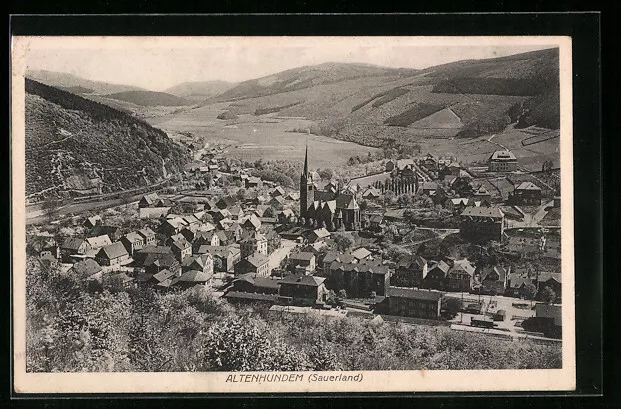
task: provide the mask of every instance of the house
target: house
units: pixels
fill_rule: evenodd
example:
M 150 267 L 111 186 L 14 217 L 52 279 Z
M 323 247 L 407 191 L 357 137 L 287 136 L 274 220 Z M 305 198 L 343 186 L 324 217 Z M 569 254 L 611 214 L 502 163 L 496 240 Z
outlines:
M 180 233 L 173 235 L 167 239 L 166 238 L 165 245 L 170 246 L 176 241 L 188 241 L 185 237 L 185 236 Z
M 149 254 L 144 260 L 142 264 L 144 269 L 147 274 L 154 275 L 165 270 L 170 271 L 173 275 L 177 276 L 181 274 L 181 266 L 173 254 Z
M 254 235 L 246 238 L 240 242 L 241 257 L 245 258 L 255 253 L 258 253 L 267 256 L 268 252 L 268 247 L 267 238 L 263 234 L 259 233 L 255 233 Z
M 228 246 L 217 246 L 203 245 L 198 248 L 197 254 L 212 254 L 214 265 L 214 271 L 221 272 L 233 272 L 235 264 L 239 262 L 241 258 L 239 249 Z
M 109 245 L 112 244 L 112 239 L 111 241 L 107 234 L 102 234 L 104 235 L 93 237 L 88 237 L 86 238 L 86 242 L 88 243 L 90 250 L 98 250 L 101 248 Z
M 220 238 L 216 231 L 208 231 L 210 232 L 202 231 L 197 231 L 192 242 L 193 251 L 196 252 L 201 246 L 205 245 L 216 246 L 220 246 L 221 244 Z
M 245 229 L 250 229 L 248 230 L 258 231 L 261 226 L 261 222 L 258 217 L 254 214 L 252 214 L 240 225 Z
M 118 265 L 126 261 L 130 260 L 130 256 L 122 242 L 116 242 L 100 249 L 96 254 L 95 259 L 100 265 L 105 266 L 109 266 Z
M 316 267 L 316 258 L 314 253 L 310 252 L 298 252 L 292 253 L 289 257 L 289 263 L 295 267 L 302 267 L 307 273 L 311 274 L 315 271 Z
M 436 319 L 440 316 L 441 302 L 443 295 L 441 292 L 435 291 L 396 287 L 391 286 L 387 290 L 386 296 L 388 301 L 388 310 L 390 315 L 420 318 L 431 319 Z
M 236 205 L 237 206 L 233 206 L 228 209 L 229 213 L 229 217 L 234 221 L 238 221 L 243 217 L 244 213 L 241 207 Z
M 526 287 L 533 283 L 531 279 L 527 277 L 522 276 L 518 274 L 511 273 L 507 275 L 507 282 L 506 289 L 504 295 L 508 296 L 517 297 L 523 297 L 526 295 L 525 290 Z
M 156 207 L 155 203 L 160 199 L 157 193 L 151 193 L 142 197 L 138 203 L 139 208 Z
M 269 203 L 271 206 L 277 209 L 280 209 L 285 204 L 285 200 L 283 196 L 275 196 L 274 198 L 273 196 L 269 202 Z
M 97 237 L 105 235 L 109 237 L 112 242 L 118 241 L 122 235 L 120 228 L 116 226 L 104 225 L 95 225 L 91 230 L 88 235 L 90 237 Z
M 192 270 L 204 272 L 213 275 L 214 269 L 213 256 L 207 252 L 206 254 L 202 254 L 188 257 L 182 262 L 181 266 L 182 272 L 186 272 Z
M 179 233 L 183 228 L 187 226 L 187 222 L 181 217 L 174 217 L 172 218 L 168 218 L 161 223 L 160 228 L 160 232 L 165 235 L 169 237 Z
M 363 247 L 361 247 L 351 252 L 351 255 L 359 262 L 366 260 L 370 258 L 372 254 L 369 250 Z
M 508 150 L 500 150 L 495 152 L 489 157 L 488 162 L 488 171 L 493 172 L 512 172 L 517 170 L 517 166 L 518 162 L 514 154 Z
M 61 252 L 61 256 L 64 262 L 70 262 L 70 256 L 75 255 L 85 255 L 90 248 L 90 246 L 87 241 L 81 238 L 69 237 L 63 243 L 60 248 Z
M 270 196 L 273 197 L 281 196 L 284 197 L 286 193 L 283 187 L 279 186 L 277 186 L 270 192 Z
M 229 196 L 224 196 L 219 199 L 216 203 L 216 207 L 219 209 L 226 209 L 235 205 L 236 203 L 235 199 Z
M 395 222 L 404 220 L 405 218 L 404 214 L 406 209 L 390 209 L 385 212 L 383 216 L 383 220 L 389 222 Z
M 445 208 L 450 211 L 454 214 L 460 214 L 468 205 L 469 199 L 467 198 L 455 198 L 451 199 L 447 199 L 445 202 Z
M 77 276 L 78 278 L 88 280 L 95 280 L 101 281 L 101 276 L 102 268 L 95 260 L 87 258 L 76 263 L 69 269 L 69 273 Z
M 152 255 L 162 257 L 165 255 L 173 255 L 172 250 L 167 246 L 162 246 L 148 245 L 135 252 L 133 256 L 134 260 L 139 264 L 143 263 L 147 257 L 147 256 Z
M 444 165 L 439 171 L 440 177 L 443 178 L 448 175 L 459 177 L 462 169 L 460 165 L 456 162 L 455 161 L 451 161 L 450 163 Z
M 557 301 L 561 299 L 562 291 L 562 274 L 560 273 L 543 272 L 538 275 L 537 282 L 538 298 L 540 298 L 546 286 L 548 287 L 555 293 Z
M 491 240 L 501 242 L 503 238 L 504 234 L 505 221 L 503 212 L 498 208 L 494 207 L 477 207 L 467 206 L 461 214 L 461 219 L 460 232 L 461 236 L 467 240 L 477 242 L 483 242 Z
M 392 285 L 398 287 L 419 287 L 423 278 L 427 275 L 428 269 L 428 261 L 424 258 L 418 255 L 407 255 L 400 260 L 395 269 L 395 271 L 390 280 Z
M 120 273 L 113 274 L 108 277 L 105 281 L 115 286 L 119 286 L 120 288 L 127 289 L 133 286 L 134 282 L 134 278 L 129 276 L 124 272 L 118 272 Z
M 421 287 L 432 289 L 443 290 L 446 286 L 447 275 L 450 267 L 446 262 L 441 260 L 442 261 L 433 261 L 429 262 L 427 274 L 423 276 L 421 283 Z
M 307 239 L 309 243 L 314 243 L 323 242 L 328 239 L 331 235 L 331 233 L 325 228 L 321 228 L 310 231 L 307 235 Z
M 268 205 L 261 204 L 256 206 L 254 213 L 258 218 L 264 217 L 266 214 L 266 211 L 268 215 L 269 214 L 273 212 L 272 206 Z
M 369 223 L 369 227 L 373 229 L 379 229 L 383 226 L 384 220 L 384 215 L 380 214 L 370 214 L 368 218 Z
M 91 217 L 87 217 L 83 225 L 87 228 L 91 229 L 92 228 L 98 225 L 104 224 L 100 216 L 96 215 Z
M 246 274 L 238 277 L 233 281 L 229 291 L 248 293 L 268 294 L 277 295 L 280 287 L 280 280 L 272 278 L 268 278 L 254 275 L 255 274 Z
M 510 267 L 496 266 L 487 266 L 482 269 L 479 275 L 479 280 L 481 284 L 481 292 L 488 294 L 504 294 L 508 286 L 509 279 Z
M 381 296 L 385 295 L 386 289 L 389 285 L 390 271 L 388 267 L 382 264 L 380 260 L 366 260 L 360 263 L 356 262 L 343 263 L 336 261 L 330 263 L 327 271 L 329 279 L 329 287 L 337 291 L 344 289 L 349 296 L 354 297 L 369 297 L 374 293 Z M 325 272 L 327 266 L 325 257 L 323 263 Z
M 267 251 L 268 255 L 273 253 L 273 252 L 281 247 L 281 238 L 277 231 L 275 230 L 269 230 L 265 235 L 265 237 L 267 241 Z
M 45 256 L 49 255 L 55 258 L 60 258 L 60 249 L 57 245 L 57 243 L 53 236 L 45 234 L 31 236 L 28 240 L 27 251 L 36 255 L 41 256 Z
M 542 194 L 542 190 L 532 182 L 523 182 L 516 186 L 515 186 L 514 190 L 509 196 L 509 201 L 511 204 L 532 206 L 541 204 Z
M 540 304 L 535 304 L 535 316 L 541 319 L 541 318 L 549 320 L 549 325 L 562 326 L 562 308 L 560 305 Z
M 432 154 L 428 153 L 421 161 L 420 163 L 426 168 L 430 170 L 434 170 L 438 165 L 438 161 Z
M 142 236 L 136 232 L 130 232 L 121 238 L 120 241 L 125 247 L 129 254 L 133 256 L 134 252 L 143 248 L 145 244 L 143 236 Z
M 245 182 L 244 186 L 246 189 L 255 188 L 262 188 L 263 186 L 263 181 L 258 177 L 252 177 L 252 176 L 245 179 L 244 184 Z
M 377 188 L 373 187 L 369 187 L 369 188 L 365 190 L 362 194 L 362 198 L 368 200 L 379 199 L 377 198 L 381 197 L 381 193 Z
M 156 236 L 155 232 L 148 227 L 138 230 L 137 233 L 143 238 L 144 246 L 155 245 L 156 240 Z
M 298 304 L 307 305 L 324 304 L 327 291 L 324 282 L 326 278 L 300 274 L 292 274 L 280 280 L 279 299 L 286 300 Z
M 173 241 L 170 245 L 172 251 L 176 259 L 181 262 L 187 257 L 192 256 L 192 246 L 187 240 L 183 239 L 184 240 L 177 240 Z
M 259 276 L 268 277 L 270 273 L 269 264 L 269 258 L 263 254 L 255 253 L 245 258 L 243 258 L 234 266 L 235 276 L 251 273 Z
M 214 275 L 201 271 L 194 270 L 190 270 L 185 272 L 179 277 L 172 279 L 171 286 L 179 287 L 180 288 L 185 289 L 201 285 L 201 286 L 205 286 L 210 285 Z
M 292 201 L 298 201 L 300 198 L 300 194 L 297 192 L 291 192 L 285 196 L 285 200 Z
M 448 291 L 464 291 L 469 292 L 472 288 L 474 280 L 475 267 L 466 259 L 456 260 L 453 265 L 449 270 L 447 275 L 448 281 Z
M 437 190 L 439 186 L 437 182 L 429 181 L 423 183 L 420 189 L 423 192 L 421 193 L 429 196 L 430 195 Z

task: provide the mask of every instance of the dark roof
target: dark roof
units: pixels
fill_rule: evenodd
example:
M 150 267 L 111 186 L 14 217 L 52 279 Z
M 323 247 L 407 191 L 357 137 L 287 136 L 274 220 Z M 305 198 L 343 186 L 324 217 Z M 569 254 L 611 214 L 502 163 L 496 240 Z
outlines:
M 179 282 L 186 282 L 195 283 L 206 282 L 211 279 L 211 275 L 202 271 L 191 270 L 184 273 L 178 278 L 173 280 L 173 285 Z
M 510 151 L 506 150 L 503 151 L 501 150 L 497 151 L 496 151 L 490 156 L 489 160 L 508 161 L 515 161 L 516 159 L 515 155 Z
M 101 271 L 103 271 L 101 267 L 95 260 L 91 259 L 85 259 L 74 264 L 72 268 L 73 271 L 82 277 L 88 277 Z
M 117 242 L 110 245 L 104 247 L 97 253 L 97 257 L 107 258 L 109 259 L 113 259 L 124 256 L 128 254 L 127 250 L 121 242 Z
M 430 265 L 429 266 L 429 271 L 430 271 L 435 268 L 437 268 L 439 269 L 445 274 L 449 271 L 450 267 L 446 262 L 442 261 L 436 262 L 438 261 L 431 261 Z
M 197 253 L 201 254 L 205 254 L 208 253 L 213 255 L 214 256 L 224 257 L 228 257 L 232 250 L 230 247 L 226 246 L 217 246 L 205 245 L 201 245 L 198 250 Z
M 456 260 L 454 263 L 453 267 L 450 269 L 449 274 L 453 272 L 460 271 L 462 271 L 466 273 L 472 277 L 473 276 L 475 271 L 475 267 L 466 259 L 462 259 L 464 260 Z
M 499 277 L 498 281 L 504 281 L 508 271 L 503 267 L 501 266 L 489 266 L 484 268 L 483 268 L 480 274 L 481 280 L 481 281 L 486 280 L 489 275 L 493 272 L 497 273 Z
M 434 301 L 438 301 L 442 298 L 443 294 L 441 292 L 429 290 L 422 290 L 409 288 L 393 287 L 392 286 L 387 289 L 387 297 L 392 297 L 409 298 L 423 300 Z
M 170 247 L 164 246 L 160 246 L 148 245 L 137 251 L 137 253 L 144 254 L 171 254 L 172 256 L 172 251 Z
M 81 245 L 86 241 L 82 238 L 70 237 L 64 241 L 62 246 L 60 247 L 64 249 L 74 250 L 78 250 Z
M 255 273 L 248 273 L 239 276 L 232 282 L 239 281 L 244 281 L 250 283 L 256 287 L 263 288 L 267 288 L 278 289 L 280 280 L 269 278 L 255 276 Z
M 292 274 L 280 280 L 281 285 L 293 284 L 313 287 L 317 287 L 322 284 L 325 280 L 325 278 L 321 277 L 306 275 L 298 275 Z
M 108 235 L 113 234 L 119 232 L 120 228 L 116 226 L 104 225 L 95 225 L 91 230 L 89 234 L 89 236 L 93 237 L 96 236 L 100 236 L 108 234 Z
M 332 251 L 328 252 L 328 254 L 327 252 L 322 261 L 324 265 L 329 264 L 330 264 L 335 261 L 346 264 L 353 263 L 351 262 L 355 259 L 352 255 L 348 254 L 343 254 L 338 252 Z
M 187 248 L 191 247 L 191 244 L 186 240 L 176 240 L 171 243 L 171 247 L 175 247 L 181 250 L 187 249 Z
M 172 278 L 175 274 L 175 273 L 167 269 L 163 269 L 157 273 L 152 276 L 155 279 L 160 283 L 168 279 Z
M 359 272 L 369 272 L 373 274 L 379 274 L 384 275 L 389 274 L 389 268 L 385 265 L 381 264 L 381 261 L 362 261 L 358 263 L 346 263 L 335 261 L 330 264 L 330 270 L 356 271 Z M 325 266 L 325 259 L 324 264 Z
M 546 282 L 551 279 L 552 279 L 558 282 L 558 283 L 562 283 L 562 275 L 561 273 L 543 272 L 541 272 L 538 278 L 538 282 Z
M 171 254 L 149 254 L 144 261 L 143 266 L 147 267 L 152 265 L 156 265 L 162 267 L 168 268 L 179 264 L 175 257 Z
M 290 259 L 295 260 L 302 260 L 309 261 L 316 256 L 313 253 L 309 252 L 298 252 L 290 255 Z
M 461 216 L 470 217 L 487 217 L 496 219 L 497 218 L 501 218 L 504 216 L 502 212 L 499 208 L 493 207 L 469 207 L 471 206 L 465 208 L 461 214 Z
M 398 264 L 398 267 L 403 268 L 411 268 L 415 266 L 420 269 L 422 269 L 427 262 L 427 260 L 422 257 L 418 255 L 407 255 L 400 260 Z

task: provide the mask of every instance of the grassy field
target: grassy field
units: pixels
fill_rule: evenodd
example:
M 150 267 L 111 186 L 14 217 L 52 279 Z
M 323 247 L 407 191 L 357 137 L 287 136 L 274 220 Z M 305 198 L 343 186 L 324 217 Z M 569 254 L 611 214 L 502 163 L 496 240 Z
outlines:
M 229 144 L 228 155 L 240 157 L 244 160 L 253 161 L 260 158 L 264 160 L 279 159 L 303 160 L 307 135 L 302 133 L 289 132 L 293 129 L 307 128 L 313 122 L 300 118 L 291 118 L 281 117 L 274 114 L 257 116 L 244 113 L 234 120 L 222 120 L 215 118 L 227 108 L 228 104 L 213 104 L 162 117 L 152 118 L 147 120 L 153 125 L 170 133 L 187 132 L 203 137 L 206 143 L 220 143 Z M 363 156 L 378 149 L 321 136 L 308 135 L 309 155 L 309 167 L 314 168 L 339 167 L 344 165 L 349 157 L 358 155 Z

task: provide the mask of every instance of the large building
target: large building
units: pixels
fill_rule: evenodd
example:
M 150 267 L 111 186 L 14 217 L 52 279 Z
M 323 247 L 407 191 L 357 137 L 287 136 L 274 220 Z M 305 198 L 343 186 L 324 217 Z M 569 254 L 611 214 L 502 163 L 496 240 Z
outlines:
M 321 227 L 324 222 L 327 228 L 338 229 L 342 226 L 348 230 L 358 230 L 360 225 L 360 209 L 356 200 L 355 195 L 350 192 L 345 193 L 337 189 L 318 190 L 316 185 L 313 180 L 313 176 L 308 169 L 308 148 L 306 148 L 304 165 L 304 169 L 300 179 L 300 215 L 307 222 L 311 219 L 317 222 L 317 226 Z
M 507 150 L 494 152 L 489 158 L 488 161 L 488 170 L 491 172 L 512 172 L 517 170 L 517 160 L 514 154 Z
M 437 291 L 423 290 L 395 287 L 388 287 L 387 292 L 389 314 L 398 316 L 402 316 L 432 319 L 436 319 L 440 316 L 442 293 Z
M 462 222 L 460 228 L 460 234 L 467 240 L 475 242 L 483 242 L 491 240 L 501 242 L 503 238 L 505 225 L 504 214 L 499 208 L 491 207 L 472 207 L 470 206 L 465 208 L 461 215 Z

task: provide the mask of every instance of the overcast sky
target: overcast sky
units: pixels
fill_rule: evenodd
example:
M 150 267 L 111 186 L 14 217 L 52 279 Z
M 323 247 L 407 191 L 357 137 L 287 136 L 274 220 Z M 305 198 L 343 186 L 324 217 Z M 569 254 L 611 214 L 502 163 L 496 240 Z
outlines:
M 355 38 L 349 37 L 331 38 L 327 37 L 233 38 L 127 38 L 113 37 L 91 38 L 47 38 L 30 38 L 25 57 L 28 69 L 38 69 L 70 73 L 92 80 L 131 85 L 159 91 L 182 82 L 217 80 L 237 82 L 264 76 L 292 68 L 329 62 L 367 63 L 390 67 L 414 68 L 418 69 L 460 60 L 498 57 L 553 47 L 554 43 L 547 39 L 532 40 L 520 38 L 502 41 L 487 39 L 453 39 L 430 42 L 426 39 L 412 37 L 398 38 L 375 37 Z

